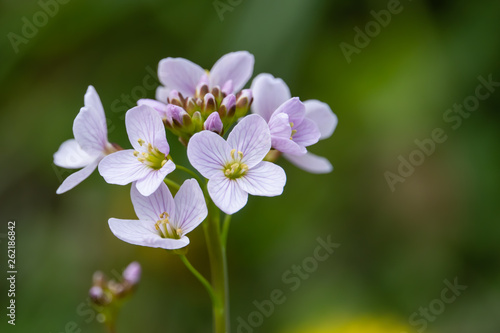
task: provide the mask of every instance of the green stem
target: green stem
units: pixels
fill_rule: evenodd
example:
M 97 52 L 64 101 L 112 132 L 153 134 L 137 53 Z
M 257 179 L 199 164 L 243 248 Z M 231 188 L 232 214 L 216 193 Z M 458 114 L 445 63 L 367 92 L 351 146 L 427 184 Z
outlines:
M 170 179 L 166 178 L 165 177 L 164 181 L 166 185 L 170 187 L 170 188 L 174 190 L 172 194 L 174 194 L 180 189 L 180 185 L 174 181 Z
M 211 299 L 213 304 L 215 305 L 215 301 L 216 301 L 214 293 L 211 285 L 199 271 L 194 268 L 185 255 L 179 255 L 180 259 L 191 272 L 202 284 L 206 289 Z
M 200 184 L 201 182 L 201 181 L 197 174 L 188 168 L 181 165 L 176 165 L 176 169 L 183 171 L 189 174 L 195 178 Z
M 225 251 L 227 243 L 227 238 L 230 224 L 232 215 L 228 214 L 226 214 L 224 219 L 222 233 L 221 237 L 222 239 L 222 246 L 224 247 L 224 251 Z
M 212 201 L 204 188 L 206 203 L 207 201 L 208 215 L 207 219 L 203 224 L 207 245 L 211 269 L 211 280 L 215 298 L 216 299 L 213 306 L 214 328 L 214 333 L 230 333 L 229 310 L 229 295 L 227 275 L 227 265 L 226 256 L 221 236 L 220 227 L 220 211 Z

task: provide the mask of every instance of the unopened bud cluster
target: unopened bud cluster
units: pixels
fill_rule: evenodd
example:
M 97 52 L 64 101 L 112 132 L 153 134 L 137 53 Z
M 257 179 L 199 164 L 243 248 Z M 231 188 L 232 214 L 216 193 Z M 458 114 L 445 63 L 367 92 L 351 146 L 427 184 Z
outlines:
M 221 135 L 236 121 L 247 114 L 253 100 L 251 89 L 246 89 L 241 91 L 236 94 L 227 94 L 220 89 L 220 87 L 216 86 L 209 90 L 209 85 L 202 83 L 197 86 L 196 92 L 194 97 L 185 97 L 179 92 L 175 90 L 171 91 L 167 100 L 168 104 L 164 115 L 164 121 L 167 128 L 178 137 L 186 145 L 192 135 L 203 130 L 209 130 L 217 133 Z
M 141 268 L 140 264 L 136 262 L 132 262 L 124 271 L 122 277 L 122 281 L 118 282 L 112 279 L 108 280 L 106 276 L 100 271 L 95 272 L 93 276 L 93 284 L 89 291 L 90 298 L 93 304 L 99 307 L 105 307 L 115 305 L 128 296 L 132 294 L 140 280 L 141 272 Z

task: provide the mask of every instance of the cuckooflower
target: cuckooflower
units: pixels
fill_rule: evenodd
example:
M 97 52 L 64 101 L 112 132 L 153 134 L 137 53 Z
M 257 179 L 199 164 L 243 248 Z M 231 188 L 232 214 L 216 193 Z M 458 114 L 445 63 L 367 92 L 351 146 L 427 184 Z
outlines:
M 206 217 L 208 213 L 203 193 L 195 179 L 189 179 L 184 182 L 174 198 L 166 185 L 162 183 L 154 193 L 147 197 L 140 194 L 134 182 L 131 191 L 131 197 L 136 214 L 139 220 L 123 220 L 113 218 L 109 219 L 109 225 L 111 230 L 116 237 L 131 244 L 143 246 L 173 250 L 183 248 L 189 244 L 189 239 L 186 235 L 200 224 Z
M 175 90 L 179 92 L 186 97 L 195 97 L 197 90 L 204 86 L 208 86 L 208 91 L 217 86 L 226 94 L 231 94 L 239 91 L 248 81 L 253 73 L 254 61 L 254 56 L 246 51 L 239 51 L 226 54 L 219 59 L 208 73 L 200 66 L 190 61 L 183 58 L 166 58 L 160 61 L 158 71 L 158 75 L 160 82 L 166 87 L 160 87 L 157 91 L 157 98 L 161 101 L 166 101 L 166 97 L 170 91 Z
M 169 146 L 166 137 L 165 129 L 161 118 L 157 111 L 146 105 L 142 105 L 132 108 L 127 112 L 125 121 L 129 139 L 134 149 L 125 150 L 119 151 L 105 157 L 99 165 L 99 172 L 108 183 L 122 185 L 137 181 L 137 188 L 141 194 L 147 196 L 153 193 L 163 181 L 166 176 L 175 169 L 175 164 L 168 158 L 169 150 Z
M 248 199 L 248 194 L 262 196 L 276 196 L 281 194 L 286 181 L 286 175 L 282 168 L 270 162 L 262 161 L 271 148 L 271 137 L 267 123 L 258 115 L 250 115 L 243 118 L 232 130 L 229 135 L 227 141 L 217 134 L 213 132 L 205 130 L 194 135 L 189 142 L 187 151 L 189 161 L 208 181 L 207 188 L 211 198 L 218 207 L 227 214 L 232 214 L 244 207 Z
M 270 121 L 276 109 L 285 102 L 289 100 L 291 96 L 289 88 L 284 81 L 269 74 L 260 74 L 253 80 L 251 89 L 253 93 L 254 101 L 252 105 L 252 112 L 261 115 L 266 121 Z M 326 103 L 321 102 L 317 100 L 308 100 L 303 103 L 305 107 L 305 118 L 314 122 L 319 130 L 320 134 L 319 140 L 326 139 L 332 135 L 337 125 L 338 121 L 337 117 Z M 331 163 L 325 158 L 308 152 L 302 155 L 293 155 L 285 152 L 284 157 L 300 168 L 312 173 L 327 173 L 333 170 Z
M 71 169 L 84 168 L 67 177 L 59 187 L 55 193 L 59 194 L 63 193 L 73 188 L 84 180 L 94 171 L 101 160 L 107 155 L 117 150 L 113 145 L 108 142 L 106 120 L 104 110 L 98 94 L 93 86 L 89 86 L 84 97 L 84 107 L 80 111 L 73 123 L 73 131 L 75 139 L 71 139 L 62 143 L 58 150 L 54 155 L 54 164 L 61 167 Z

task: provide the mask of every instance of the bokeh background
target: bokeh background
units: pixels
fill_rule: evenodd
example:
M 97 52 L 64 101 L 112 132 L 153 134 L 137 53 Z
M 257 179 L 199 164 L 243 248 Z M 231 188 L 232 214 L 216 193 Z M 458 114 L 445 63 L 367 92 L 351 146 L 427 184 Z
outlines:
M 210 332 L 212 311 L 204 290 L 176 257 L 160 250 L 133 246 L 115 239 L 107 225 L 108 217 L 135 218 L 127 186 L 110 186 L 96 173 L 72 191 L 58 197 L 54 192 L 68 172 L 53 166 L 52 155 L 63 141 L 72 137 L 72 123 L 82 104 L 87 85 L 93 84 L 101 96 L 110 125 L 110 140 L 126 147 L 128 143 L 123 120 L 124 112 L 139 98 L 154 97 L 155 74 L 159 60 L 168 56 L 187 58 L 208 69 L 224 53 L 245 49 L 256 55 L 255 73 L 268 72 L 287 81 L 293 95 L 305 100 L 313 98 L 327 102 L 340 119 L 333 137 L 312 147 L 310 151 L 328 157 L 336 169 L 329 175 L 311 175 L 281 160 L 289 178 L 283 195 L 276 198 L 251 198 L 248 205 L 233 218 L 229 241 L 229 255 L 233 333 L 237 330 L 237 317 L 247 318 L 256 309 L 253 302 L 269 299 L 272 289 L 283 289 L 287 298 L 255 332 L 417 332 L 421 325 L 412 325 L 408 317 L 441 296 L 445 279 L 467 285 L 467 289 L 426 327 L 426 332 L 500 332 L 500 309 L 499 130 L 500 88 L 492 94 L 455 130 L 442 119 L 445 111 L 474 93 L 480 75 L 500 82 L 500 1 L 402 1 L 403 10 L 348 62 L 341 51 L 340 42 L 354 44 L 355 27 L 363 28 L 374 18 L 369 12 L 386 9 L 389 1 L 309 0 L 220 0 L 232 9 L 219 15 L 212 1 L 71 0 L 62 5 L 33 36 L 13 48 L 8 33 L 22 34 L 22 26 L 43 8 L 37 1 L 1 0 L 0 5 L 1 34 L 0 45 L 0 132 L 2 155 L 0 170 L 1 236 L 5 237 L 7 220 L 17 220 L 17 326 L 10 327 L 2 310 L 2 332 L 104 332 L 86 302 L 92 273 L 99 269 L 112 277 L 134 259 L 143 265 L 143 280 L 134 298 L 124 307 L 118 325 L 118 332 Z M 413 141 L 427 139 L 435 128 L 442 128 L 448 137 L 411 175 L 392 192 L 383 174 L 397 171 L 400 155 L 406 158 L 417 148 Z M 342 245 L 292 292 L 282 279 L 284 272 L 313 254 L 319 236 Z M 194 230 L 188 257 L 204 274 L 210 273 L 202 229 Z M 0 237 L 1 267 L 6 270 L 6 240 Z M 7 307 L 6 280 L 1 278 L 1 309 Z M 175 157 L 185 161 L 185 151 L 171 140 Z M 181 181 L 184 175 L 176 171 L 174 178 Z M 78 329 L 65 329 L 73 321 Z

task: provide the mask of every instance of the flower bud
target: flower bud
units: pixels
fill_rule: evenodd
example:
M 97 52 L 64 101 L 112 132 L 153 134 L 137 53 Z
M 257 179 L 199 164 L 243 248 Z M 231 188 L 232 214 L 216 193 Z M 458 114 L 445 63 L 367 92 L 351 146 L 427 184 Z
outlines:
M 189 118 L 189 115 L 184 109 L 180 107 L 175 105 L 169 104 L 167 107 L 167 116 L 171 118 L 173 126 L 176 127 L 182 127 L 184 122 L 183 119 L 184 115 L 187 115 Z
M 136 285 L 139 281 L 141 277 L 141 265 L 137 262 L 131 262 L 124 271 L 122 275 L 124 279 L 124 280 L 133 285 Z
M 214 95 L 210 94 L 212 93 L 208 93 L 204 96 L 204 100 L 202 108 L 202 113 L 209 114 L 216 110 L 216 103 Z
M 221 118 L 225 117 L 230 113 L 234 114 L 236 107 L 236 99 L 234 95 L 232 94 L 228 94 L 224 99 L 221 104 L 218 111 Z
M 182 106 L 183 104 L 183 100 L 181 92 L 180 94 L 177 90 L 173 90 L 171 91 L 170 91 L 168 99 L 167 99 L 169 104 L 177 105 L 178 106 Z
M 203 120 L 200 112 L 199 111 L 195 111 L 192 116 L 192 120 L 194 127 L 194 132 L 198 132 L 202 130 L 203 130 Z
M 94 302 L 96 304 L 103 304 L 105 300 L 105 296 L 104 292 L 102 288 L 98 286 L 94 286 L 90 288 L 89 292 L 89 296 L 93 303 Z
M 219 105 L 223 98 L 222 92 L 219 86 L 215 86 L 214 88 L 213 86 L 211 93 L 214 97 L 217 103 Z
M 96 271 L 93 275 L 92 279 L 93 281 L 93 286 L 103 287 L 105 285 L 106 281 L 105 274 L 100 271 Z
M 215 132 L 218 134 L 222 134 L 223 128 L 223 124 L 219 115 L 219 113 L 215 112 L 214 112 L 209 115 L 204 124 L 204 129 L 207 130 Z
M 185 110 L 190 114 L 191 114 L 197 110 L 198 108 L 196 104 L 196 100 L 194 98 L 190 97 L 186 100 L 186 108 Z
M 203 98 L 208 92 L 209 94 L 209 88 L 208 83 L 200 82 L 196 88 L 196 96 L 199 98 Z
M 253 97 L 251 89 L 246 89 L 242 90 L 237 99 L 236 104 L 236 118 L 240 118 L 246 115 L 253 101 Z

